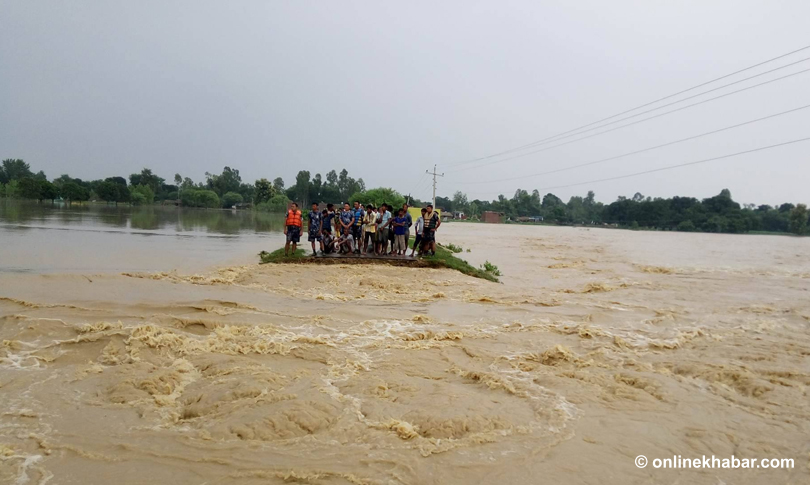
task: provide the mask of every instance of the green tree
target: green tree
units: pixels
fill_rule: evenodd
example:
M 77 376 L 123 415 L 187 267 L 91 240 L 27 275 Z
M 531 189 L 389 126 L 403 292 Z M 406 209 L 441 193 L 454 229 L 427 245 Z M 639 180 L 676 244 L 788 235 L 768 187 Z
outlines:
M 119 189 L 120 185 L 114 182 L 107 180 L 105 180 L 98 185 L 96 189 L 96 194 L 98 195 L 99 199 L 109 203 L 109 202 L 113 202 L 117 203 L 119 198 Z
M 151 187 L 152 186 L 141 184 L 136 186 L 130 186 L 130 199 L 132 204 L 137 205 L 146 205 L 154 203 L 155 194 Z
M 152 191 L 153 196 L 160 191 L 161 188 L 165 181 L 164 179 L 154 174 L 151 169 L 143 168 L 140 174 L 130 174 L 130 186 L 136 186 L 141 185 L 149 187 Z
M 807 234 L 808 220 L 808 210 L 806 204 L 799 204 L 790 211 L 789 222 L 790 231 L 794 234 L 799 235 Z
M 692 232 L 696 230 L 696 227 L 694 223 L 690 220 L 687 220 L 680 222 L 677 227 L 678 232 L 679 231 L 686 232 Z
M 257 205 L 269 201 L 277 193 L 274 187 L 265 177 L 256 181 L 254 185 L 255 187 L 254 197 L 254 201 Z
M 89 200 L 89 191 L 77 182 L 71 180 L 63 183 L 58 188 L 58 192 L 61 197 L 71 202 L 79 202 Z
M 300 203 L 302 207 L 307 207 L 308 197 L 309 197 L 310 179 L 310 172 L 305 170 L 300 170 L 296 176 L 296 184 L 288 189 L 287 194 L 291 199 Z
M 221 175 L 214 175 L 206 172 L 207 184 L 208 189 L 212 190 L 220 196 L 229 192 L 239 192 L 242 180 L 238 170 L 225 166 Z
M 6 159 L 2 161 L 2 178 L 6 181 L 3 183 L 7 183 L 11 181 L 20 180 L 24 178 L 33 178 L 33 173 L 31 172 L 29 164 L 20 159 Z
M 12 199 L 18 197 L 17 191 L 18 185 L 18 180 L 13 180 L 8 182 L 8 183 L 4 185 L 4 197 Z
M 273 180 L 273 189 L 274 187 L 276 193 L 279 193 L 283 191 L 285 187 L 285 183 L 281 177 L 278 177 Z
M 220 203 L 218 195 L 214 192 L 210 190 L 200 190 L 197 196 L 197 201 L 198 207 L 209 208 L 214 208 L 219 207 Z
M 400 208 L 406 201 L 404 196 L 395 190 L 391 188 L 380 187 L 360 192 L 356 192 L 349 197 L 346 201 L 354 202 L 355 200 L 359 200 L 361 204 L 365 205 L 370 203 L 377 207 L 384 203 L 390 204 L 393 208 Z
M 54 201 L 58 197 L 58 193 L 55 185 L 47 180 L 38 180 L 41 187 L 40 194 L 41 200 L 49 200 Z
M 32 177 L 26 177 L 18 180 L 18 196 L 25 199 L 41 200 L 41 186 L 38 180 L 37 180 Z
M 290 201 L 284 193 L 278 193 L 271 198 L 267 201 L 257 204 L 256 209 L 262 212 L 284 212 L 287 208 Z
M 466 195 L 460 191 L 456 191 L 453 196 L 452 203 L 453 209 L 454 211 L 469 212 L 469 203 L 468 199 Z
M 226 208 L 230 208 L 234 206 L 243 202 L 243 197 L 239 193 L 233 192 L 229 192 L 224 194 L 222 198 L 222 206 Z

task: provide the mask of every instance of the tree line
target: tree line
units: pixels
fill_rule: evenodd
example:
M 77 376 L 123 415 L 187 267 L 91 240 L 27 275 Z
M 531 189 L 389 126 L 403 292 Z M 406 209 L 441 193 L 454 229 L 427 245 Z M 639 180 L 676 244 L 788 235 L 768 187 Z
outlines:
M 166 201 L 189 207 L 212 208 L 248 207 L 267 212 L 283 212 L 293 199 L 306 208 L 311 202 L 329 202 L 336 203 L 357 201 L 378 206 L 385 202 L 397 208 L 407 201 L 404 195 L 391 188 L 382 187 L 367 189 L 362 178 L 352 178 L 346 169 L 329 171 L 324 179 L 319 172 L 313 176 L 306 170 L 299 171 L 292 186 L 288 187 L 280 176 L 271 181 L 264 177 L 251 184 L 243 181 L 238 170 L 226 166 L 220 174 L 205 173 L 205 181 L 196 182 L 177 173 L 169 183 L 147 168 L 126 178 L 119 176 L 87 181 L 64 175 L 50 181 L 42 171 L 34 173 L 25 161 L 18 159 L 5 159 L 0 167 L 0 197 L 42 200 L 63 200 L 71 202 L 97 201 L 143 205 Z M 562 224 L 613 225 L 630 228 L 731 233 L 766 232 L 806 234 L 810 223 L 807 206 L 785 203 L 778 206 L 747 204 L 743 206 L 733 200 L 730 192 L 726 188 L 716 196 L 700 200 L 692 197 L 653 198 L 637 193 L 632 198 L 620 197 L 609 205 L 596 201 L 594 191 L 589 191 L 585 197 L 573 196 L 566 202 L 550 192 L 541 197 L 540 192 L 518 189 L 510 199 L 500 194 L 496 200 L 471 200 L 459 190 L 452 198 L 436 197 L 436 206 L 444 211 L 463 212 L 473 220 L 486 211 L 497 212 L 512 220 L 522 217 L 541 217 L 547 222 Z M 417 199 L 409 199 L 412 206 L 423 206 L 423 202 Z
M 530 193 L 519 188 L 511 199 L 501 195 L 494 201 L 469 200 L 463 192 L 456 192 L 452 198 L 437 197 L 437 206 L 449 211 L 464 212 L 468 217 L 477 218 L 485 211 L 495 211 L 514 221 L 522 217 L 542 217 L 544 221 L 561 224 L 612 225 L 629 228 L 726 233 L 771 232 L 790 232 L 796 234 L 807 234 L 810 222 L 807 205 L 786 203 L 776 206 L 750 204 L 742 205 L 734 201 L 728 189 L 722 190 L 718 195 L 700 200 L 692 197 L 653 198 L 637 193 L 631 198 L 621 197 L 609 204 L 597 202 L 593 191 L 589 191 L 585 197 L 574 196 L 566 203 L 554 194 L 549 193 L 541 197 L 537 189 Z
M 0 197 L 39 200 L 63 200 L 69 203 L 91 201 L 98 201 L 117 204 L 147 205 L 166 201 L 188 207 L 211 208 L 254 208 L 261 211 L 274 212 L 284 211 L 290 201 L 295 200 L 305 206 L 314 201 L 336 203 L 358 200 L 364 203 L 380 204 L 384 202 L 401 205 L 406 198 L 392 188 L 378 188 L 367 190 L 362 178 L 356 179 L 350 176 L 346 169 L 329 171 L 324 178 L 319 172 L 312 176 L 308 170 L 299 171 L 292 186 L 286 188 L 284 180 L 279 176 L 271 181 L 264 177 L 251 184 L 243 181 L 238 170 L 226 166 L 220 174 L 205 173 L 205 180 L 198 183 L 177 173 L 170 182 L 146 168 L 126 178 L 119 176 L 87 181 L 65 174 L 50 181 L 42 170 L 35 174 L 28 163 L 20 159 L 5 159 L 0 166 Z

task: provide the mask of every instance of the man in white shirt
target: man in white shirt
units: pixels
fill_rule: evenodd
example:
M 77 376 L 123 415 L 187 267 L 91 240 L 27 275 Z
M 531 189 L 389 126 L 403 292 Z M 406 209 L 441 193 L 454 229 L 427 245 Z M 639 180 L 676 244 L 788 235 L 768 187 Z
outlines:
M 415 224 L 415 238 L 411 255 L 409 256 L 413 257 L 418 248 L 420 256 L 422 254 L 422 250 L 420 246 L 422 241 L 422 237 L 424 229 L 424 224 L 425 222 L 424 217 L 427 211 L 424 207 L 421 210 L 421 216 L 417 220 Z

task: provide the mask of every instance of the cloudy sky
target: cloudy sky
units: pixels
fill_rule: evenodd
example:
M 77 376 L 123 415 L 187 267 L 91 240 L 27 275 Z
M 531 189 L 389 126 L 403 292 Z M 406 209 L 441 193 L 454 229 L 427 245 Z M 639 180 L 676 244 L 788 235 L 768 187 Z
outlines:
M 403 2 L 351 1 L 48 1 L 6 0 L 0 3 L 0 158 L 22 158 L 52 178 L 64 173 L 86 179 L 128 174 L 147 166 L 169 180 L 177 172 L 196 180 L 227 165 L 239 169 L 245 181 L 282 176 L 289 184 L 301 168 L 315 173 L 344 168 L 371 187 L 383 185 L 426 199 L 431 193 L 425 170 L 438 164 L 440 196 L 462 189 L 472 199 L 511 195 L 518 188 L 552 191 L 564 199 L 594 189 L 599 200 L 610 201 L 623 194 L 711 196 L 728 187 L 739 202 L 810 202 L 810 141 L 683 168 L 602 182 L 596 180 L 725 155 L 810 136 L 810 108 L 694 140 L 577 169 L 544 173 L 611 157 L 810 105 L 810 71 L 624 128 L 555 147 L 547 142 L 526 150 L 469 162 L 548 138 L 810 44 L 808 0 L 552 1 L 425 1 Z M 616 120 L 810 57 L 807 50 L 611 120 Z M 615 125 L 611 128 L 808 68 L 810 60 Z

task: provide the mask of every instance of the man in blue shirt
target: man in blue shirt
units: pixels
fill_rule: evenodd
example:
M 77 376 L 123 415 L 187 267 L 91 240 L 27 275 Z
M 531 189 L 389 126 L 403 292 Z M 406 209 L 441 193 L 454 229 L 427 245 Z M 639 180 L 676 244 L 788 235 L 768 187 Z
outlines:
M 399 209 L 398 216 L 393 219 L 394 232 L 395 236 L 395 243 L 392 251 L 397 255 L 404 255 L 407 249 L 406 234 L 408 229 L 407 224 L 407 220 L 404 209 Z
M 351 212 L 349 204 L 345 202 L 343 210 L 340 214 L 338 223 L 339 227 L 339 235 L 341 236 L 350 233 L 351 228 L 354 221 L 354 217 L 352 212 Z
M 365 216 L 365 212 L 359 201 L 354 201 L 353 219 L 353 223 L 351 226 L 351 232 L 353 237 L 356 242 L 362 241 L 362 233 L 363 221 Z M 354 252 L 360 255 L 359 243 Z
M 406 251 L 407 249 L 407 245 L 409 241 L 410 237 L 410 229 L 413 224 L 413 220 L 412 216 L 409 211 L 409 206 L 406 202 L 404 205 L 403 203 L 403 208 L 407 222 L 405 237 L 406 245 Z

